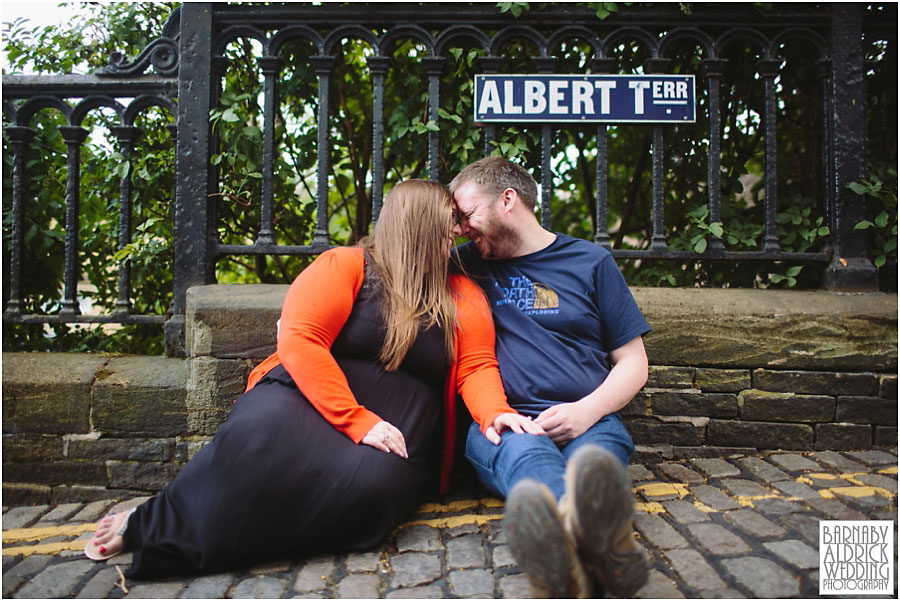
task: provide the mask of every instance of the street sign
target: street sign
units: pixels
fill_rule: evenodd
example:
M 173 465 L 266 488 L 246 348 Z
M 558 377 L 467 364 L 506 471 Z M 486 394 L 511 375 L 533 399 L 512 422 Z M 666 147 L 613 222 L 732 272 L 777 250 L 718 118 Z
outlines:
M 593 122 L 624 123 L 693 123 L 695 119 L 695 80 L 693 75 L 547 75 L 481 74 L 475 76 L 475 90 L 474 105 L 476 123 L 509 122 Z

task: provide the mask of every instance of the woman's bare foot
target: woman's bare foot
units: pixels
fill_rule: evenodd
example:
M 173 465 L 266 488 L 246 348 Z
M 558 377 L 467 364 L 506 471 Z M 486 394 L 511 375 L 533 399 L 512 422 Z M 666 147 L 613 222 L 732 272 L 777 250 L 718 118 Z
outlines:
M 88 542 L 85 548 L 85 554 L 92 560 L 101 561 L 119 554 L 124 550 L 124 541 L 123 536 L 128 519 L 135 509 L 132 509 L 105 517 L 99 522 L 95 534 Z

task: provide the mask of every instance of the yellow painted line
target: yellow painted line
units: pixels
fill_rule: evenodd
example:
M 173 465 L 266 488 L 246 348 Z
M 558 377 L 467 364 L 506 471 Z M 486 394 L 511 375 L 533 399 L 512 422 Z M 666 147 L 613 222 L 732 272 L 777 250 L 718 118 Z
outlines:
M 4 547 L 1 555 L 6 556 L 22 555 L 27 556 L 38 554 L 56 554 L 64 550 L 77 551 L 83 550 L 87 541 L 83 540 L 72 541 L 53 543 L 49 543 L 25 546 L 11 547 Z
M 401 525 L 400 528 L 416 525 L 426 525 L 435 528 L 451 528 L 471 524 L 483 525 L 489 521 L 503 519 L 503 514 L 482 515 L 468 514 L 470 515 L 455 516 L 409 521 Z
M 860 473 L 854 473 L 840 474 L 840 478 L 856 486 L 865 486 L 865 484 L 857 479 L 860 475 L 866 475 L 866 472 L 862 472 Z
M 7 543 L 45 539 L 54 536 L 69 536 L 82 534 L 82 533 L 96 530 L 98 524 L 92 523 L 83 524 L 60 526 L 33 528 L 23 528 L 6 530 L 2 531 L 2 540 L 4 544 Z
M 445 513 L 473 508 L 478 506 L 479 502 L 478 500 L 459 500 L 446 504 L 426 503 L 419 507 L 416 513 Z
M 660 513 L 665 513 L 666 511 L 662 504 L 658 502 L 646 502 L 648 503 L 636 502 L 635 510 L 653 514 Z
M 505 503 L 501 500 L 496 498 L 484 498 L 480 501 L 485 507 L 492 508 L 503 507 Z
M 886 468 L 878 471 L 878 473 L 885 474 L 896 474 L 898 473 L 898 469 L 897 465 L 892 467 Z
M 829 490 L 836 494 L 855 498 L 879 495 L 889 498 L 893 497 L 893 493 L 883 488 L 871 486 L 849 486 L 847 487 L 832 487 Z
M 693 504 L 695 508 L 702 512 L 707 513 L 714 513 L 718 511 L 712 508 L 698 500 L 695 500 Z
M 672 495 L 677 495 L 680 499 L 688 494 L 687 485 L 683 483 L 666 483 L 656 482 L 642 485 L 634 488 L 635 492 L 640 492 L 649 497 L 654 497 Z
M 834 499 L 835 497 L 834 493 L 829 489 L 822 489 L 818 491 L 819 495 L 824 499 Z
M 825 473 L 808 473 L 806 477 L 813 478 L 823 480 L 836 480 L 839 478 L 833 474 Z

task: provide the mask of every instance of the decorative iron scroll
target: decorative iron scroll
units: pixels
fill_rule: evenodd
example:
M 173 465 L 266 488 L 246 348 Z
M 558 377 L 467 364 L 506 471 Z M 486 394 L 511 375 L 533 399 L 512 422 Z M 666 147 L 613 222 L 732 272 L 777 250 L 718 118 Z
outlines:
M 96 70 L 95 75 L 106 77 L 124 77 L 144 74 L 148 66 L 152 66 L 156 73 L 165 76 L 177 75 L 179 59 L 178 46 L 178 38 L 180 26 L 180 16 L 181 8 L 177 7 L 170 15 L 164 26 L 162 36 L 149 44 L 144 49 L 131 63 L 127 62 L 127 57 L 120 52 L 114 52 L 109 55 L 109 66 Z

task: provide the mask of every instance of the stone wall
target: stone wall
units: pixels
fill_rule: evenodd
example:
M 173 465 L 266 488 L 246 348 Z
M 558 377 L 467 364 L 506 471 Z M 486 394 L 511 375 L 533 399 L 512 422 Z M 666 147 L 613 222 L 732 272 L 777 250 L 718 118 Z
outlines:
M 638 447 L 634 460 L 726 455 L 746 449 L 859 449 L 897 445 L 897 296 L 748 290 L 634 289 L 635 298 L 654 330 L 645 339 L 651 365 L 649 382 L 622 413 Z M 242 390 L 252 367 L 274 350 L 275 332 L 285 285 L 199 286 L 188 291 L 186 316 L 188 360 L 73 354 L 3 353 L 3 504 L 72 502 L 158 491 L 215 431 Z

